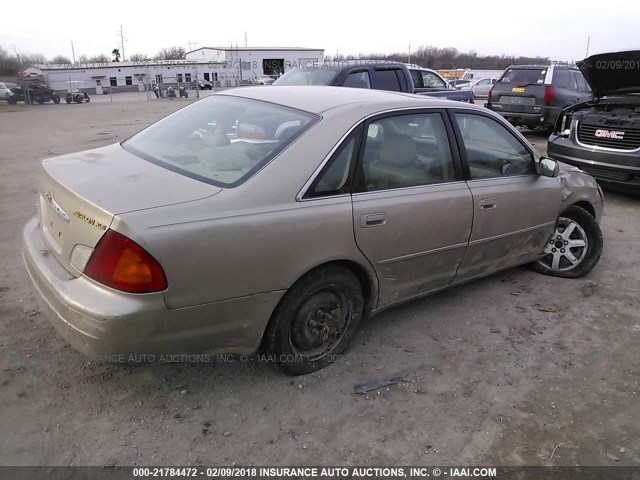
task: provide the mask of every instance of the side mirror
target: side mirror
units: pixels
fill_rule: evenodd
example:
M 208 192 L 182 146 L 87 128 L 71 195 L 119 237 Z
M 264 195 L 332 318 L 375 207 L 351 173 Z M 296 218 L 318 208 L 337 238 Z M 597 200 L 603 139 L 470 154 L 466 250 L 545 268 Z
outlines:
M 557 177 L 559 173 L 559 163 L 555 160 L 551 158 L 547 157 L 541 157 L 538 163 L 538 173 L 540 176 L 551 177 Z

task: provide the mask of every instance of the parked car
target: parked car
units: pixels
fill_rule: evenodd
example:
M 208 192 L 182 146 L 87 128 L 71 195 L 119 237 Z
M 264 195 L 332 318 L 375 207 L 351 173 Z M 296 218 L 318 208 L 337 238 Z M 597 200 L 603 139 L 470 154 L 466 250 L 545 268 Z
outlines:
M 274 86 L 311 85 L 344 86 L 342 87 L 373 89 L 413 93 L 472 103 L 473 97 L 472 93 L 457 90 L 449 86 L 446 81 L 435 71 L 414 65 L 409 65 L 398 62 L 371 60 L 356 60 L 358 61 L 327 62 L 320 67 L 312 68 L 293 69 L 286 73 L 274 82 Z
M 549 139 L 548 148 L 549 155 L 564 162 L 574 165 L 594 176 L 598 181 L 607 186 L 640 193 L 640 51 L 626 51 L 591 56 L 577 64 L 593 91 L 594 100 L 570 106 L 562 112 Z
M 256 85 L 271 85 L 274 83 L 274 79 L 271 77 L 267 75 L 255 75 L 252 83 Z
M 0 82 L 0 99 L 7 100 L 10 95 L 11 95 L 11 89 L 16 87 L 18 86 L 14 83 L 8 82 Z
M 567 106 L 586 101 L 592 99 L 592 93 L 582 74 L 577 68 L 555 65 L 543 66 L 512 66 L 508 68 L 489 92 L 486 107 L 495 111 L 517 126 L 548 129 L 553 127 L 561 110 Z
M 292 375 L 311 372 L 332 363 L 347 347 L 363 318 L 402 302 L 527 262 L 542 273 L 571 278 L 586 275 L 598 261 L 604 242 L 598 225 L 604 202 L 594 179 L 579 170 L 538 155 L 525 138 L 502 118 L 481 107 L 392 92 L 326 87 L 248 87 L 222 91 L 184 108 L 119 144 L 44 160 L 39 171 L 38 212 L 24 228 L 24 260 L 40 305 L 60 334 L 82 353 L 107 356 L 214 351 L 249 353 L 259 348 Z
M 471 89 L 473 93 L 475 98 L 486 98 L 489 92 L 498 79 L 496 78 L 481 78 L 473 83 Z
M 201 79 L 197 79 L 197 86 L 200 90 L 209 89 L 207 90 L 212 90 L 213 88 L 213 84 L 209 81 Z M 196 89 L 196 81 L 192 81 L 194 82 L 191 82 L 191 87 L 192 89 Z
M 90 102 L 90 98 L 87 92 L 82 92 L 78 89 L 72 89 L 67 91 L 65 98 L 66 103 L 69 104 L 73 102 L 76 103 Z
M 448 82 L 450 86 L 459 90 L 467 90 L 471 89 L 473 82 L 472 80 L 464 79 L 450 79 L 452 80 L 448 80 Z

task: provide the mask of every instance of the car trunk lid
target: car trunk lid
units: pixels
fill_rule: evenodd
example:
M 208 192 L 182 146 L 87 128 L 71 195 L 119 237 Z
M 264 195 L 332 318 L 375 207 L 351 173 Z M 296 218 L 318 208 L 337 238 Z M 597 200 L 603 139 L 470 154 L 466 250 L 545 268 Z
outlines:
M 210 196 L 220 192 L 221 188 L 194 180 L 150 163 L 126 151 L 118 144 L 98 149 L 44 160 L 39 177 L 38 206 L 38 217 L 43 237 L 52 255 L 74 276 L 80 275 L 91 251 L 109 227 L 115 215 L 124 213 L 191 201 Z M 75 246 L 80 246 L 74 253 Z
M 600 97 L 618 94 L 633 93 L 640 93 L 640 51 L 626 51 L 600 54 L 591 56 L 577 63 L 577 65 L 592 89 L 594 97 Z

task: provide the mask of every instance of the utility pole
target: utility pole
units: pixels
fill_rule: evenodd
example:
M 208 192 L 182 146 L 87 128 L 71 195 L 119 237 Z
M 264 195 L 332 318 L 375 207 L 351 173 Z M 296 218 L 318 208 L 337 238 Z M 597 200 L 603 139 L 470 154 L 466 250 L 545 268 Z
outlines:
M 407 63 L 411 64 L 411 47 L 409 43 L 408 48 L 408 61 Z
M 75 55 L 73 41 L 71 41 L 71 45 L 72 55 L 73 63 L 75 66 L 76 61 L 75 60 Z
M 244 37 L 244 43 L 245 45 L 243 46 L 247 47 L 248 46 L 247 37 L 247 33 L 245 30 Z
M 198 42 L 194 41 L 188 41 L 187 44 L 188 44 L 191 51 L 195 50 L 198 44 Z
M 586 52 L 585 57 L 588 57 L 590 41 L 590 37 L 589 35 L 587 42 Z
M 124 40 L 122 25 L 120 25 L 120 30 L 121 48 L 122 60 L 124 63 L 125 59 Z

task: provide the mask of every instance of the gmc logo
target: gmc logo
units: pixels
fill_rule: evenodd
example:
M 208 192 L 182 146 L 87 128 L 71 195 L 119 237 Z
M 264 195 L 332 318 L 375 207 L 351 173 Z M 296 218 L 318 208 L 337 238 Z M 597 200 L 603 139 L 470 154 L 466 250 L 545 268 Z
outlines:
M 612 131 L 603 129 L 599 129 L 595 131 L 594 135 L 597 137 L 602 137 L 607 138 L 618 139 L 622 140 L 624 137 L 625 132 L 621 131 Z

